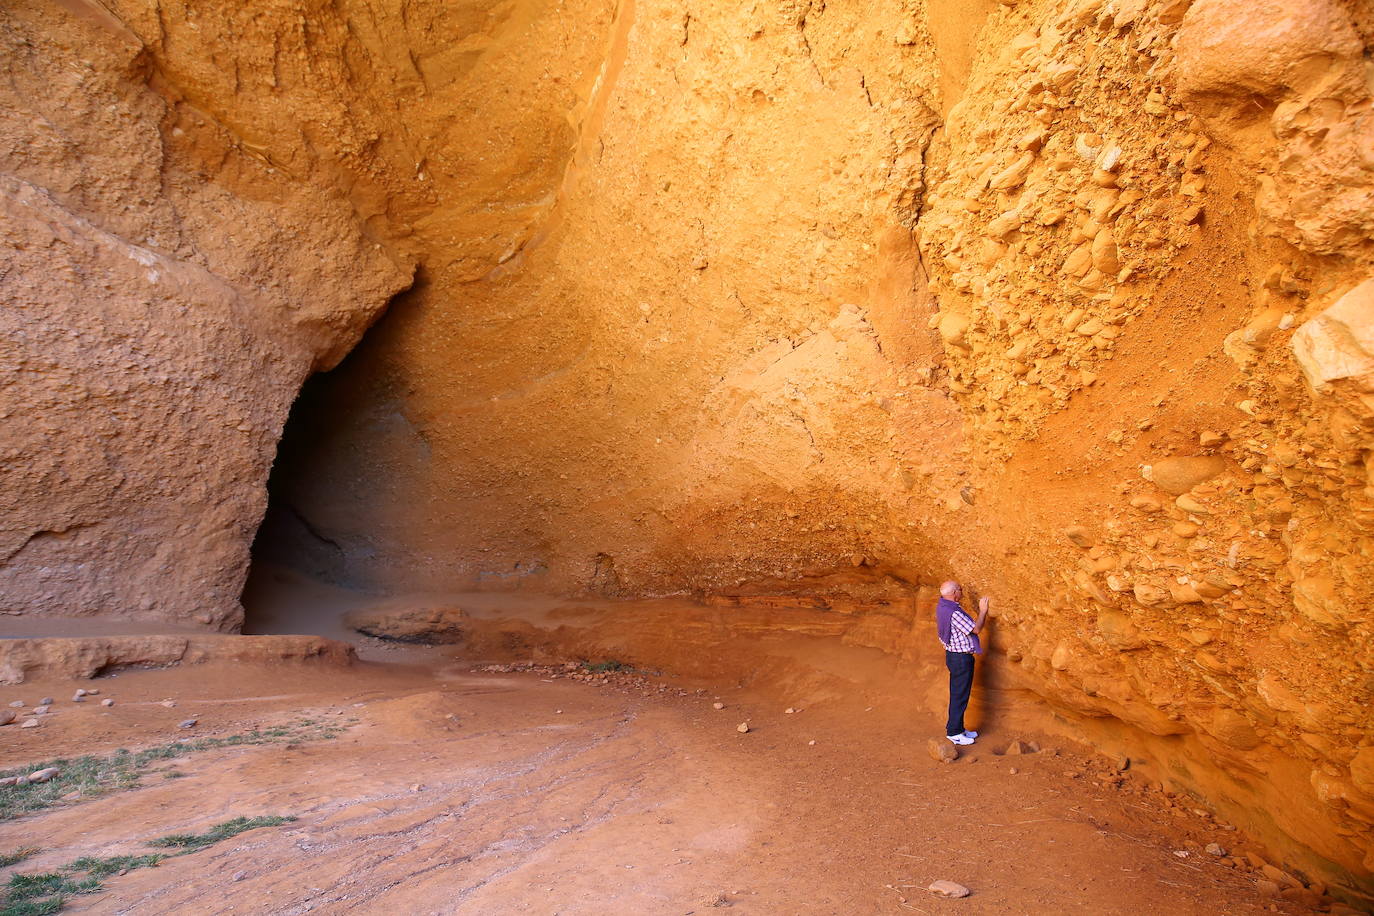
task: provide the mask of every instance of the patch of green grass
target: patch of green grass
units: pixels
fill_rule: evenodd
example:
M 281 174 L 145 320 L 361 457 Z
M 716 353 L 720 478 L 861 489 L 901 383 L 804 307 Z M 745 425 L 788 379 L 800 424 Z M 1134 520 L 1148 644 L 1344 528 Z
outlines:
M 45 916 L 58 912 L 65 904 L 65 898 L 61 896 L 56 896 L 33 900 L 22 900 L 11 903 L 0 903 L 0 916 Z
M 39 847 L 25 846 L 6 853 L 0 853 L 0 868 L 7 867 L 16 864 L 29 858 L 39 851 Z
M 633 672 L 635 668 L 625 663 L 615 659 L 611 659 L 596 663 L 584 662 L 581 667 L 586 671 L 592 673 Z
M 202 834 L 173 834 L 150 841 L 149 845 L 164 848 L 179 848 L 186 852 L 193 852 L 223 840 L 260 827 L 277 826 L 297 820 L 292 816 L 263 816 L 250 818 L 241 816 L 217 825 Z
M 103 888 L 99 879 L 92 877 L 78 879 L 72 873 L 51 872 L 35 874 L 17 874 L 12 876 L 4 887 L 4 898 L 0 908 L 0 916 L 19 916 L 19 914 L 52 913 L 61 909 L 67 897 L 95 893 Z
M 7 884 L 0 888 L 0 916 L 43 916 L 61 911 L 69 897 L 97 893 L 104 889 L 101 879 L 140 868 L 153 867 L 168 858 L 169 854 L 153 853 L 135 856 L 81 857 L 58 872 L 12 875 Z M 220 841 L 259 827 L 275 826 L 296 821 L 295 816 L 263 816 L 250 818 L 241 816 L 214 826 L 204 834 L 176 834 L 149 841 L 151 846 L 178 848 L 171 856 L 179 856 L 196 852 Z
M 137 856 L 118 856 L 102 858 L 83 857 L 70 864 L 67 869 L 73 871 L 83 871 L 97 879 L 145 867 L 154 867 L 168 856 L 164 854 L 156 853 Z
M 229 736 L 178 741 L 133 752 L 126 749 L 119 749 L 111 755 L 53 759 L 0 771 L 0 777 L 24 775 L 47 767 L 56 767 L 60 773 L 49 782 L 20 786 L 0 787 L 0 820 L 12 819 L 62 803 L 64 796 L 76 791 L 82 799 L 138 787 L 142 776 L 157 763 L 198 752 L 228 747 L 333 739 L 345 730 L 344 725 L 322 724 L 309 720 L 310 724 L 295 722 Z

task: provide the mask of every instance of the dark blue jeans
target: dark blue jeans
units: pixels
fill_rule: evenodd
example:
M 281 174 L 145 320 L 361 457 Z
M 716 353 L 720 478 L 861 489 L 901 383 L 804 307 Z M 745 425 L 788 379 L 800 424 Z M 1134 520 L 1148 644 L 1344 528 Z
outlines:
M 974 673 L 974 656 L 970 653 L 946 651 L 946 665 L 950 673 L 950 688 L 949 711 L 946 729 L 947 736 L 959 735 L 965 730 L 963 718 L 969 701 Z

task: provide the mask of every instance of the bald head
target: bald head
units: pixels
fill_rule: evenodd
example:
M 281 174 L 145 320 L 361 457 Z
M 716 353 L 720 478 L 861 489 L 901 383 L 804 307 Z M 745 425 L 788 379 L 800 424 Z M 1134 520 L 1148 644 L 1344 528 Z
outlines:
M 952 600 L 958 600 L 962 595 L 962 588 L 958 582 L 951 580 L 942 584 L 940 588 L 940 593 L 942 597 Z

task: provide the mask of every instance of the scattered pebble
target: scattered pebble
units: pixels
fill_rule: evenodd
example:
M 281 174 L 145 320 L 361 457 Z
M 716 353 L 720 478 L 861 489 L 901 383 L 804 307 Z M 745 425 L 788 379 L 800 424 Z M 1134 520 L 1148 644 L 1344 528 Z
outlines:
M 971 895 L 970 889 L 960 884 L 946 880 L 937 880 L 930 884 L 927 889 L 938 896 L 949 898 L 963 898 Z
M 17 718 L 17 714 L 12 710 L 7 709 L 3 711 L 0 711 L 0 726 L 7 725 L 13 722 Z
M 59 775 L 59 769 L 55 767 L 48 767 L 36 771 L 28 775 L 29 783 L 44 783 L 49 781 Z
M 740 733 L 748 733 L 750 730 L 750 725 L 746 722 L 741 722 L 737 727 L 737 731 Z
M 101 691 L 98 689 L 89 689 L 84 692 L 89 696 L 95 696 L 99 695 Z
M 194 718 L 190 718 L 184 720 L 179 723 L 178 728 L 187 729 L 195 727 L 198 723 L 198 719 Z
M 34 707 L 33 712 L 36 715 L 47 715 L 50 711 L 50 705 L 45 704 Z
M 1205 851 L 1212 856 L 1223 857 L 1227 855 L 1227 850 L 1218 844 L 1216 843 L 1210 843 L 1205 847 Z
M 563 709 L 556 709 L 554 714 L 560 715 L 563 713 Z
M 175 708 L 178 704 L 173 700 L 169 699 L 165 699 L 159 703 L 160 705 L 166 708 Z M 364 704 L 355 704 L 355 706 L 360 706 Z
M 80 690 L 72 696 L 72 702 L 77 703 L 84 703 L 86 700 L 86 694 L 84 690 Z
M 15 700 L 8 705 L 12 708 L 22 708 L 26 705 L 24 701 L 20 700 Z
M 40 705 L 46 706 L 50 706 L 54 705 L 56 701 L 53 697 L 43 697 L 39 702 Z
M 21 728 L 34 728 L 39 727 L 41 721 L 37 718 L 29 718 L 22 723 Z
M 725 708 L 725 704 L 721 702 L 713 702 L 713 708 L 717 710 L 722 710 Z
M 808 746 L 812 746 L 816 745 L 816 742 L 813 738 L 812 740 L 808 741 Z
M 1173 853 L 1176 857 L 1183 858 L 1188 858 L 1190 854 L 1185 850 L 1174 850 Z
M 111 698 L 106 698 L 101 700 L 101 705 L 105 707 L 111 707 L 115 705 L 115 701 Z
M 77 688 L 74 694 L 74 698 L 85 697 L 88 693 L 87 689 L 81 688 Z
M 1010 775 L 1017 775 L 1019 772 L 1018 768 L 1012 766 L 1009 770 Z
M 794 707 L 789 707 L 784 710 L 784 714 L 793 714 L 798 711 Z

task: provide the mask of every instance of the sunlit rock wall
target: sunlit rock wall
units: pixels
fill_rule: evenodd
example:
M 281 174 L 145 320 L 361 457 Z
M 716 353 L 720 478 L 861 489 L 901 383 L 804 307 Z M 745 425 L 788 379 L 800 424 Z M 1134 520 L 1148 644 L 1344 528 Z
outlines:
M 21 241 L 5 254 L 15 357 L 5 381 L 12 556 L 3 569 L 7 606 L 24 612 L 141 614 L 230 625 L 275 437 L 301 377 L 341 356 L 391 293 L 416 280 L 343 367 L 311 383 L 274 483 L 273 555 L 345 584 L 385 591 L 508 589 L 601 595 L 803 593 L 877 602 L 953 574 L 999 599 L 993 663 L 1104 744 L 1145 753 L 1308 875 L 1366 891 L 1374 864 L 1370 596 L 1374 147 L 1368 7 L 1348 2 L 836 3 L 409 3 L 392 13 L 357 4 L 113 4 L 113 16 L 6 8 L 10 59 L 32 61 L 6 109 L 7 230 Z

